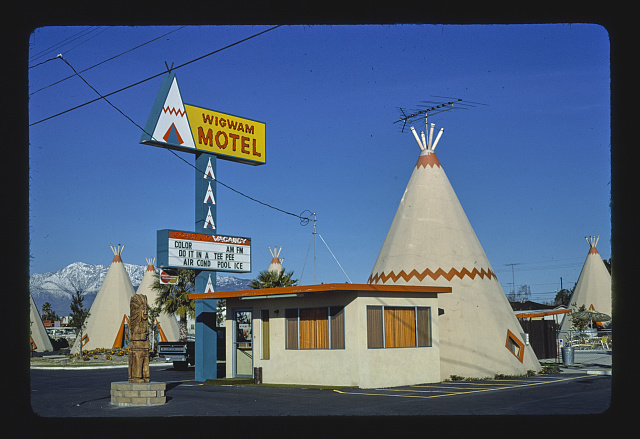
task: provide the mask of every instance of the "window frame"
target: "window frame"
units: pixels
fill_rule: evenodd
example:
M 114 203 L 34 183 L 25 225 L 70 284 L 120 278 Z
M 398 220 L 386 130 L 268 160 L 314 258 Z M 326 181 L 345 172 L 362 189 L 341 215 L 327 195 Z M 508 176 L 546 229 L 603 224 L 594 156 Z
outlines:
M 420 306 L 416 305 L 412 306 L 380 305 L 366 305 L 367 331 L 367 349 L 385 349 L 408 348 L 427 348 L 433 346 L 432 333 L 432 323 L 431 306 Z M 386 317 L 385 308 L 390 309 L 409 309 L 413 310 L 414 326 L 414 340 L 415 344 L 411 346 L 387 346 L 387 330 L 390 330 L 390 326 L 385 323 Z M 426 312 L 426 322 L 423 322 L 426 333 L 426 341 L 422 340 L 420 336 L 422 326 L 419 325 L 419 316 L 422 312 Z M 369 320 L 375 316 L 369 311 L 374 309 L 380 309 L 380 328 L 373 326 L 378 324 Z M 372 347 L 372 342 L 381 342 L 381 346 L 376 344 Z M 374 329 L 379 334 L 371 334 Z
M 298 308 L 286 308 L 284 311 L 285 317 L 285 350 L 344 350 L 346 342 L 345 337 L 345 319 L 344 315 L 345 309 L 345 305 L 338 305 L 332 306 L 327 306 L 306 307 Z M 301 347 L 301 338 L 302 340 L 300 321 L 301 310 L 313 310 L 315 309 L 324 309 L 327 313 L 327 319 L 325 320 L 327 325 L 327 341 L 328 347 L 312 348 L 305 348 Z M 334 347 L 332 326 L 334 321 L 331 317 L 336 317 L 342 313 L 341 323 L 342 321 L 341 338 L 341 346 Z M 293 334 L 293 327 L 289 327 L 295 313 L 296 318 L 295 331 L 296 343 L 289 339 Z M 293 347 L 294 343 L 296 347 Z
M 507 334 L 505 346 L 509 352 L 513 355 L 523 364 L 523 359 L 524 355 L 525 347 L 524 343 L 512 332 L 507 328 Z M 514 345 L 518 346 L 519 350 L 517 354 L 511 349 L 509 341 L 512 341 Z

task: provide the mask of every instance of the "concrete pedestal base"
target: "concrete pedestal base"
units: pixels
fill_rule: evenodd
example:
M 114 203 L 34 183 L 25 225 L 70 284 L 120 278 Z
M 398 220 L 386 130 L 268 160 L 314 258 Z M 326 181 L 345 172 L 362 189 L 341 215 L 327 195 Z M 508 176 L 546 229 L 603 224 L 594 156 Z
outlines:
M 166 383 L 160 382 L 138 383 L 131 383 L 127 381 L 111 382 L 111 404 L 121 406 L 143 406 L 158 405 L 166 403 L 166 398 L 165 393 L 166 387 Z

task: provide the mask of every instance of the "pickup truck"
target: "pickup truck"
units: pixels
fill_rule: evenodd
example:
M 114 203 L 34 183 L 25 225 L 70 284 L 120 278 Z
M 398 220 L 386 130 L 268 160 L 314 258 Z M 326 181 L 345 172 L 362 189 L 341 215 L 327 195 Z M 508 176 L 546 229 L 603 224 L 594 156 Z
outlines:
M 182 342 L 178 341 L 172 342 L 160 342 L 158 345 L 158 354 L 168 360 L 173 362 L 173 365 L 176 370 L 186 370 L 191 365 L 195 365 L 195 340 L 190 336 L 187 341 Z M 217 357 L 218 361 L 224 361 L 226 357 L 225 342 L 225 327 L 216 327 L 217 337 Z
M 172 361 L 175 369 L 180 370 L 184 370 L 188 368 L 188 365 L 195 365 L 195 341 L 186 341 L 184 342 L 160 342 L 158 345 L 158 354 L 165 357 L 167 360 Z

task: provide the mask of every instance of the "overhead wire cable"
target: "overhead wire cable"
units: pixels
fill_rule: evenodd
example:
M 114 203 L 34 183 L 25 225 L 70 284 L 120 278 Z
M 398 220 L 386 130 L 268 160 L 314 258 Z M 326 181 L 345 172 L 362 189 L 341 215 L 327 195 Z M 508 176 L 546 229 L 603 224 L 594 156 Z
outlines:
M 181 29 L 187 26 L 182 26 L 180 27 L 146 42 L 125 51 L 121 53 L 110 58 L 104 60 L 85 69 L 80 71 L 79 73 L 83 73 L 94 68 L 99 66 L 107 62 L 117 58 L 123 55 L 146 45 Z M 36 93 L 50 87 L 58 84 L 64 81 L 74 77 L 76 75 L 71 75 L 51 84 L 37 90 L 28 95 L 31 96 Z M 43 62 L 43 63 L 57 59 L 56 57 L 50 59 Z
M 65 51 L 65 53 L 69 53 L 69 52 L 92 39 L 109 29 L 109 27 L 105 27 L 105 29 L 103 29 L 91 36 L 81 42 L 69 49 Z M 97 27 L 96 30 L 98 29 Z
M 65 51 L 65 54 L 70 52 L 72 50 L 87 42 L 91 39 L 99 35 L 105 31 L 109 29 L 108 27 L 95 34 L 83 41 L 69 49 Z M 58 58 L 58 56 L 51 58 L 29 67 L 27 69 L 31 69 L 46 63 L 54 60 Z M 74 76 L 72 75 L 59 81 L 55 83 L 38 90 L 35 92 L 29 94 L 29 96 L 41 90 L 49 87 L 72 77 Z M 84 71 L 88 70 L 93 67 L 83 70 Z
M 112 107 L 142 131 L 148 135 L 153 139 L 157 141 L 155 138 L 137 123 L 122 111 L 104 96 L 80 75 L 76 70 L 61 54 L 57 56 L 68 65 L 80 79 L 105 101 Z M 216 182 L 238 194 L 260 204 L 270 208 L 303 220 L 308 219 L 301 216 L 274 206 L 256 199 L 237 190 L 216 179 Z M 204 171 L 198 170 L 196 166 L 190 163 L 172 150 L 163 146 L 162 147 L 167 150 L 175 156 L 204 175 Z
M 58 48 L 64 46 L 77 39 L 85 35 L 80 35 L 89 33 L 94 30 L 92 25 L 91 27 L 86 28 L 59 42 L 31 56 L 27 61 L 31 61 L 40 58 L 46 54 L 55 50 L 58 50 Z
M 55 114 L 30 124 L 28 126 L 32 126 L 82 107 L 97 101 L 103 98 L 108 97 L 143 83 L 167 73 L 164 71 L 114 91 L 92 100 Z M 194 59 L 172 68 L 174 70 L 188 65 L 199 60 L 227 49 L 261 35 L 277 28 L 282 25 L 277 25 L 270 28 L 245 38 Z
M 318 233 L 318 234 L 325 245 L 345 275 L 349 281 L 349 283 L 352 283 L 351 279 L 349 277 L 333 253 L 324 239 L 321 234 Z

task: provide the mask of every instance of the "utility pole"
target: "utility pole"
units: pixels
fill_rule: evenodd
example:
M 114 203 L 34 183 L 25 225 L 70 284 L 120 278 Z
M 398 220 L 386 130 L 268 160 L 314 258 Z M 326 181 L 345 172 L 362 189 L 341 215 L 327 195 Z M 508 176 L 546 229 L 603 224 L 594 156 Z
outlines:
M 313 213 L 314 217 L 313 222 L 313 230 L 312 234 L 313 234 L 314 254 L 314 285 L 317 284 L 316 277 L 316 234 L 317 236 L 316 226 L 317 218 L 316 213 Z

